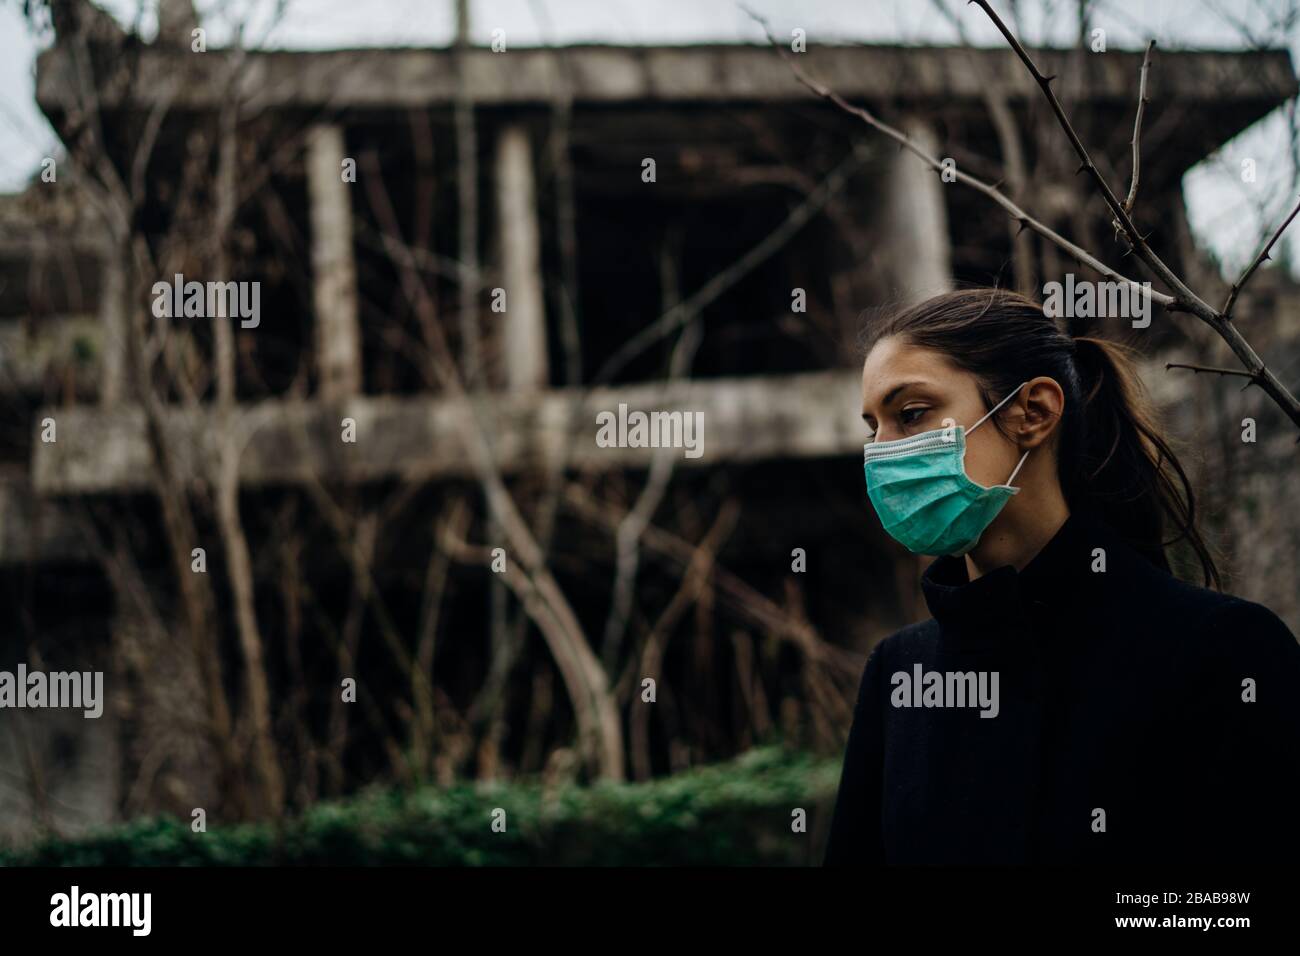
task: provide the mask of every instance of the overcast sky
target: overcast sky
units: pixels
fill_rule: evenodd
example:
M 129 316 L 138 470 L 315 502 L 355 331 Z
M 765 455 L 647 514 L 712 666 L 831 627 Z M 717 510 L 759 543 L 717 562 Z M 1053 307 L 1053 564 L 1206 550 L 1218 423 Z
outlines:
M 761 32 L 733 0 L 470 0 L 473 41 L 487 44 L 494 29 L 504 29 L 510 46 L 584 42 L 641 44 L 762 41 Z M 214 47 L 227 41 L 230 23 L 248 16 L 252 41 L 265 37 L 264 46 L 292 49 L 446 44 L 452 35 L 454 0 L 289 0 L 285 16 L 271 29 L 268 22 L 276 0 L 207 0 L 196 4 Z M 1291 175 L 1285 118 L 1281 109 L 1236 138 L 1218 156 L 1189 172 L 1185 185 L 1194 232 L 1232 268 L 1251 258 L 1259 235 L 1283 217 L 1296 199 L 1288 194 Z M 1289 38 L 1269 22 L 1294 0 L 1095 0 L 1093 26 L 1105 29 L 1108 48 L 1141 48 L 1153 36 L 1162 49 L 1197 48 L 1228 49 L 1244 46 L 1248 35 L 1294 45 L 1300 30 L 1292 30 Z M 769 17 L 780 36 L 796 26 L 806 30 L 809 42 L 953 43 L 958 39 L 954 28 L 935 12 L 934 0 L 752 0 L 749 5 Z M 21 16 L 21 0 L 0 0 L 0 192 L 21 189 L 45 156 L 56 154 L 56 138 L 34 104 L 34 59 L 49 39 L 33 36 Z M 1074 0 L 1021 0 L 1026 37 L 1033 43 L 1071 43 L 1075 29 Z M 129 26 L 139 18 L 146 38 L 155 30 L 157 0 L 132 0 L 104 0 L 100 4 Z M 976 42 L 999 46 L 1003 42 L 978 7 L 948 0 Z M 1241 158 L 1255 158 L 1259 180 L 1252 185 L 1240 182 Z M 1290 256 L 1294 269 L 1300 256 L 1299 241 Z

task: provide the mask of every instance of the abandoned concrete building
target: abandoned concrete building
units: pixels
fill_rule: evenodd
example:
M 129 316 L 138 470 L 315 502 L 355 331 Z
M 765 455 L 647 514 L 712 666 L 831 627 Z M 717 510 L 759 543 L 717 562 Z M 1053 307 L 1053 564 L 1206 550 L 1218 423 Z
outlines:
M 372 564 L 396 632 L 416 643 L 434 516 L 452 492 L 472 496 L 475 475 L 455 404 L 429 379 L 412 343 L 420 334 L 408 273 L 418 270 L 454 349 L 467 318 L 481 331 L 482 415 L 510 487 L 536 490 L 560 459 L 571 474 L 622 472 L 635 493 L 656 455 L 652 448 L 600 448 L 592 439 L 599 410 L 697 410 L 706 422 L 704 455 L 679 458 L 667 509 L 700 505 L 680 538 L 699 541 L 725 497 L 740 509 L 716 562 L 761 595 L 802 615 L 828 643 L 861 656 L 877 638 L 917 615 L 916 563 L 879 531 L 862 491 L 857 333 L 872 311 L 965 283 L 1007 283 L 1013 238 L 1002 212 L 975 192 L 945 182 L 855 119 L 810 95 L 768 46 L 379 49 L 316 52 L 192 51 L 166 37 L 133 48 L 133 84 L 95 76 L 108 159 L 129 178 L 140 129 L 158 115 L 135 222 L 160 233 L 180 203 L 194 129 L 211 129 L 223 103 L 240 98 L 240 186 L 231 274 L 193 277 L 260 282 L 258 327 L 235 326 L 238 410 L 251 425 L 237 465 L 244 519 L 259 582 L 283 575 L 284 496 L 317 482 L 344 498 L 411 485 L 411 499 Z M 69 832 L 146 811 L 185 813 L 206 798 L 200 767 L 144 749 L 134 736 L 147 719 L 115 690 L 110 652 L 137 623 L 104 566 L 130 540 L 140 579 L 163 595 L 176 592 L 158 529 L 146 417 L 131 386 L 129 316 L 149 303 L 124 291 L 123 252 L 83 196 L 70 165 L 0 203 L 0 592 L 9 611 L 0 641 L 0 664 L 107 670 L 111 704 L 98 722 L 67 714 L 0 714 L 0 832 L 19 838 L 47 827 Z M 804 67 L 841 94 L 899 125 L 928 149 L 997 181 L 999 148 L 986 94 L 1000 89 L 1032 166 L 1059 146 L 1034 142 L 1038 91 L 1008 50 L 809 45 Z M 1286 52 L 1168 52 L 1152 73 L 1140 209 L 1161 254 L 1190 273 L 1209 268 L 1185 242 L 1182 174 L 1297 92 Z M 1072 113 L 1117 180 L 1125 178 L 1140 53 L 1055 51 Z M 277 698 L 301 691 L 298 665 L 333 689 L 335 673 L 310 657 L 321 628 L 347 617 L 348 567 L 310 537 L 296 556 L 312 568 L 320 619 L 290 621 L 278 601 L 257 596 Z M 610 526 L 561 507 L 552 544 L 552 566 L 593 643 L 599 643 L 614 575 Z M 462 566 L 444 595 L 445 692 L 457 708 L 489 672 L 487 574 Z M 199 486 L 220 468 L 211 377 L 187 395 L 167 387 L 161 415 L 182 483 Z M 667 661 L 682 697 L 724 714 L 735 702 L 690 674 L 742 652 L 724 612 L 695 609 L 680 626 L 717 637 L 678 643 Z M 1151 359 L 1153 388 L 1189 436 L 1205 426 L 1208 380 L 1158 370 L 1191 347 L 1182 332 L 1160 314 L 1138 343 Z M 84 67 L 62 35 L 38 60 L 37 103 L 64 141 L 83 135 Z M 1295 359 L 1298 292 L 1272 275 L 1240 310 L 1262 354 Z M 1082 218 L 1084 184 L 1066 178 L 1039 191 L 1037 214 L 1116 265 L 1120 252 L 1105 217 Z M 652 769 L 710 758 L 748 739 L 693 731 L 691 708 L 678 708 L 684 751 L 655 730 Z M 672 373 L 675 333 L 629 351 L 628 343 L 682 302 L 698 313 L 699 339 L 688 369 Z M 141 530 L 107 545 L 87 530 L 106 515 L 136 515 Z M 776 721 L 802 692 L 777 672 L 764 686 Z M 568 719 L 537 702 L 500 718 L 507 727 Z M 678 578 L 646 572 L 641 586 L 659 608 L 673 600 Z M 501 748 L 519 770 L 542 769 L 546 755 L 516 750 L 508 730 Z M 350 754 L 349 777 L 363 780 L 380 772 L 364 753 Z M 1296 627 L 1296 597 L 1261 593 Z M 1296 553 L 1295 515 L 1280 520 L 1290 541 L 1264 563 Z M 791 584 L 790 554 L 804 547 L 810 571 Z M 282 665 L 293 628 L 306 660 Z M 177 321 L 176 331 L 208 347 L 206 330 Z M 345 418 L 364 440 L 338 441 Z M 1255 494 L 1273 495 L 1266 469 Z M 466 147 L 474 182 L 462 183 Z

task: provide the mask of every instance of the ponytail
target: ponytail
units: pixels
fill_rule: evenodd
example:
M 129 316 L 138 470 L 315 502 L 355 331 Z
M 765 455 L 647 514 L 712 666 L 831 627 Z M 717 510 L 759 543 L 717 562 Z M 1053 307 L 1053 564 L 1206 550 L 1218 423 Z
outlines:
M 1165 548 L 1183 541 L 1194 551 L 1206 586 L 1218 589 L 1222 582 L 1212 552 L 1196 528 L 1195 495 L 1185 471 L 1162 432 L 1136 370 L 1134 349 L 1111 341 L 1085 336 L 1074 338 L 1074 365 L 1079 375 L 1082 413 L 1077 443 L 1062 443 L 1060 455 L 1060 472 L 1065 499 L 1072 509 L 1093 511 L 1156 565 L 1171 570 Z
M 870 329 L 867 344 L 892 335 L 939 352 L 976 377 L 986 408 L 1024 382 L 1040 375 L 1057 380 L 1066 398 L 1056 444 L 1059 480 L 1070 510 L 1093 513 L 1155 565 L 1172 572 L 1165 547 L 1182 542 L 1196 554 L 1206 586 L 1220 588 L 1220 575 L 1210 549 L 1196 528 L 1194 495 L 1188 477 L 1163 433 L 1139 380 L 1132 349 L 1101 338 L 1071 338 L 1035 301 L 1013 292 L 988 288 L 960 290 L 936 296 L 892 316 Z

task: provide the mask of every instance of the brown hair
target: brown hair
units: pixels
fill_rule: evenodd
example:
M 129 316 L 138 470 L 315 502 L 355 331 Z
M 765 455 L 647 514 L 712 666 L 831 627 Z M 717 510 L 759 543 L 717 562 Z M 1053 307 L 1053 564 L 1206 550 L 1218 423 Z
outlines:
M 1133 349 L 1101 338 L 1071 337 L 1031 299 L 1010 291 L 985 288 L 943 293 L 892 315 L 868 328 L 867 350 L 882 338 L 893 337 L 937 351 L 976 377 L 986 409 L 1028 379 L 1048 375 L 1060 384 L 1066 399 L 1056 443 L 1059 480 L 1070 511 L 1091 512 L 1126 539 L 1153 564 L 1170 571 L 1165 546 L 1185 540 L 1200 563 L 1206 586 L 1220 588 L 1220 575 L 1211 551 L 1196 527 L 1194 494 L 1186 472 L 1171 449 L 1137 376 Z M 1166 528 L 1177 532 L 1166 541 Z

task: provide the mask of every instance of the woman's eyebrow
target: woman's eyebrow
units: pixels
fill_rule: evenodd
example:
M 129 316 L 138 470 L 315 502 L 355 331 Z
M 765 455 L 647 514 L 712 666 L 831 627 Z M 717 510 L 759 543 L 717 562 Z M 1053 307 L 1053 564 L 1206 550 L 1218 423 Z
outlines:
M 918 385 L 923 383 L 909 381 L 897 385 L 886 394 L 882 402 L 882 406 L 888 406 L 901 391 L 914 385 Z
M 915 381 L 907 381 L 895 385 L 884 397 L 881 402 L 882 407 L 888 406 L 898 395 L 901 392 L 905 389 L 912 386 L 925 384 L 926 383 Z
M 924 382 L 914 381 L 908 381 L 897 384 L 886 393 L 881 403 L 882 408 L 886 407 L 906 388 L 917 385 L 924 385 Z M 868 417 L 868 412 L 864 409 L 862 416 L 864 420 Z

